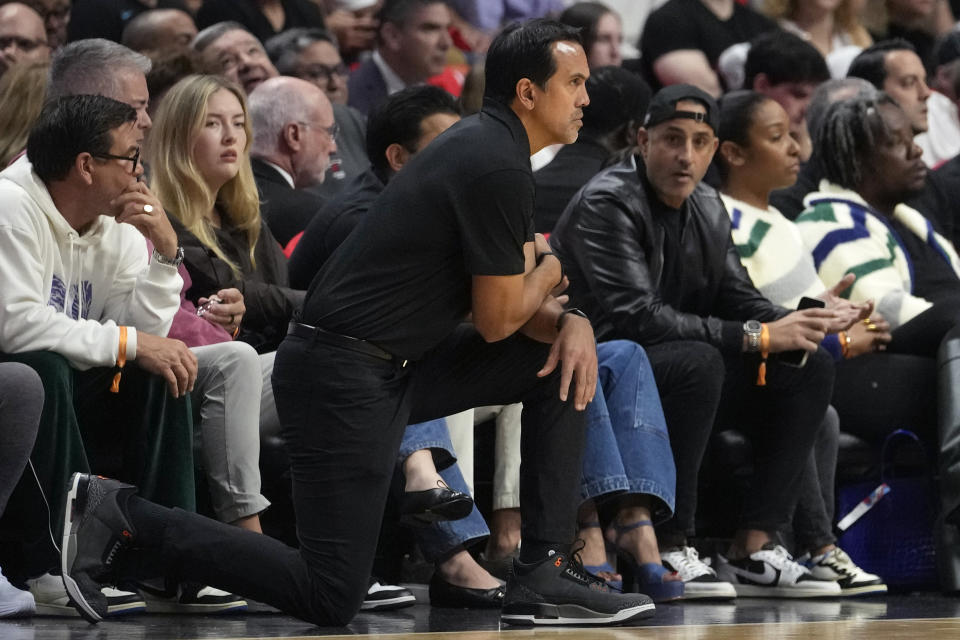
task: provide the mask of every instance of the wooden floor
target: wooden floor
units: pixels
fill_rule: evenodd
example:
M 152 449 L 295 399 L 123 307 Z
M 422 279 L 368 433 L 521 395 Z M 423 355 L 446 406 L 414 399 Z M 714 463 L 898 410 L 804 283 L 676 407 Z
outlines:
M 729 603 L 687 603 L 658 606 L 656 615 L 641 626 L 610 628 L 549 628 L 526 629 L 499 625 L 498 612 L 440 609 L 421 604 L 399 611 L 360 615 L 346 628 L 319 628 L 260 606 L 245 614 L 222 616 L 137 615 L 90 625 L 79 619 L 44 617 L 0 622 L 0 640 L 249 640 L 253 638 L 287 639 L 320 638 L 327 640 L 349 638 L 403 640 L 633 640 L 762 640 L 771 639 L 808 640 L 960 640 L 960 597 L 931 594 L 911 594 L 869 599 L 798 601 L 744 599 Z

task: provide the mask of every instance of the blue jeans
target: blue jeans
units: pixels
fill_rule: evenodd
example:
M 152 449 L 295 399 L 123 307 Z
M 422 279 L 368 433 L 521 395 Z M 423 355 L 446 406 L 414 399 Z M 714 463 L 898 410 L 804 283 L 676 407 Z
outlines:
M 456 458 L 445 419 L 441 418 L 421 423 L 408 425 L 405 429 L 398 456 L 398 467 L 413 452 L 423 449 L 430 449 L 433 455 L 435 465 L 444 481 L 450 488 L 469 494 L 469 489 L 456 462 Z M 420 528 L 414 530 L 416 540 L 426 560 L 430 562 L 440 561 L 452 551 L 476 539 L 489 536 L 489 528 L 475 505 L 472 512 L 464 519 L 434 523 L 428 527 Z
M 675 501 L 676 471 L 665 420 L 652 370 L 643 348 L 630 341 L 616 340 L 598 344 L 599 375 L 597 392 L 587 411 L 587 429 L 581 481 L 582 499 L 595 499 L 619 493 L 643 494 L 654 498 L 651 511 L 656 523 L 672 516 Z

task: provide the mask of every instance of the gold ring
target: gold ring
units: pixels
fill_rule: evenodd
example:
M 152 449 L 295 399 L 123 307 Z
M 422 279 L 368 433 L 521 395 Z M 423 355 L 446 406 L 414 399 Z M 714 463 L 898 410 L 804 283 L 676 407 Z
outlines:
M 873 324 L 873 322 L 872 318 L 868 318 L 870 317 L 863 319 L 862 321 L 865 325 L 869 325 Z
M 143 206 L 143 212 L 148 214 L 153 212 L 154 208 L 151 204 L 147 204 Z
M 867 330 L 873 332 L 879 331 L 878 330 L 877 325 L 872 322 L 871 322 L 867 324 Z

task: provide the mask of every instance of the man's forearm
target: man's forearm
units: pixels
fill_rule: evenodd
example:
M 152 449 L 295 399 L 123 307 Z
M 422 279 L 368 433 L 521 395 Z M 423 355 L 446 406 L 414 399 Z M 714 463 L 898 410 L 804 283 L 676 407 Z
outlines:
M 553 343 L 558 333 L 556 326 L 564 307 L 553 296 L 548 295 L 539 308 L 525 325 L 521 327 L 520 332 L 535 340 L 546 343 Z

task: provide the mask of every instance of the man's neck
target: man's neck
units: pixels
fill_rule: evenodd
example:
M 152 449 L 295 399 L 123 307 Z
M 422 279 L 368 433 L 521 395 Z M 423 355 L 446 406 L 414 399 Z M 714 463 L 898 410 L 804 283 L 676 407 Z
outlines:
M 716 17 L 722 21 L 726 21 L 734 14 L 735 4 L 734 0 L 700 0 L 704 6 L 713 13 Z
M 288 157 L 277 154 L 268 156 L 255 156 L 255 158 L 277 170 L 288 184 L 295 189 L 295 183 L 294 170 L 292 165 L 292 161 Z
M 427 79 L 417 76 L 404 69 L 399 59 L 386 49 L 377 49 L 376 53 L 379 57 L 381 62 L 387 67 L 388 71 L 393 73 L 404 85 L 408 86 L 418 84 L 423 82 Z M 389 82 L 387 82 L 389 91 L 389 87 Z
M 92 225 L 100 215 L 97 207 L 92 205 L 83 198 L 83 194 L 62 182 L 53 182 L 45 185 L 57 210 L 66 221 L 79 235 L 83 235 Z
M 895 207 L 903 201 L 899 194 L 892 194 L 885 191 L 877 185 L 868 183 L 860 186 L 857 192 L 871 208 L 888 218 L 892 218 Z

